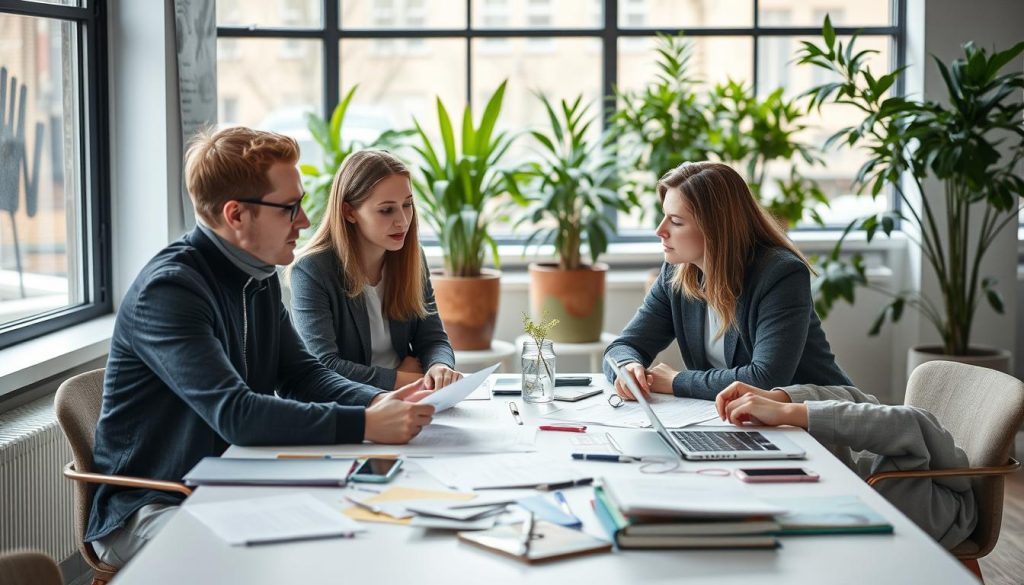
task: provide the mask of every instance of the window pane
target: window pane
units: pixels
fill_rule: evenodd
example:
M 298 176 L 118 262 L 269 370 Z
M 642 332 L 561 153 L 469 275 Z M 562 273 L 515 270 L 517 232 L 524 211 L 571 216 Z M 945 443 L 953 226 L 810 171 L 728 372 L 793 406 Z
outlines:
M 81 118 L 77 108 L 80 86 L 77 78 L 78 42 L 75 25 L 57 20 L 0 14 L 0 81 L 3 85 L 0 113 L 0 327 L 47 312 L 87 302 L 88 297 L 83 268 L 83 219 L 80 158 Z
M 466 28 L 465 2 L 452 2 L 448 0 L 339 0 L 341 25 L 343 29 L 441 29 Z
M 699 27 L 753 27 L 753 0 L 619 0 L 619 8 L 618 23 L 621 28 L 653 28 L 676 27 L 694 28 Z
M 760 26 L 813 26 L 820 27 L 826 14 L 829 14 L 833 26 L 889 26 L 895 24 L 891 0 L 760 0 L 758 7 Z M 771 13 L 786 13 L 786 22 L 769 22 Z
M 539 29 L 562 28 L 595 28 L 603 26 L 603 2 L 599 0 L 472 0 L 473 28 L 480 29 L 496 29 L 519 28 Z
M 883 211 L 890 207 L 890 200 L 883 194 L 873 201 L 867 196 L 853 196 L 852 181 L 861 165 L 866 161 L 866 155 L 857 150 L 841 147 L 831 149 L 824 154 L 825 165 L 809 166 L 801 160 L 796 165 L 803 175 L 817 180 L 831 202 L 831 207 L 818 209 L 828 225 L 845 225 L 851 220 L 869 213 Z M 828 70 L 808 65 L 798 65 L 793 60 L 802 40 L 821 44 L 821 39 L 814 37 L 761 37 L 759 56 L 759 95 L 763 96 L 783 86 L 787 97 L 795 97 L 810 88 L 831 81 Z M 808 127 L 796 137 L 805 142 L 822 146 L 827 138 L 840 129 L 856 123 L 864 117 L 850 105 L 825 105 L 820 114 L 815 110 L 804 120 Z M 859 36 L 857 42 L 858 50 L 877 50 L 865 63 L 877 77 L 891 71 L 893 41 L 888 36 Z M 768 173 L 769 178 L 789 177 L 790 164 L 769 166 Z M 774 183 L 770 180 L 766 182 L 767 193 L 771 193 Z M 849 37 L 838 37 L 845 44 L 849 41 Z
M 700 85 L 706 87 L 731 79 L 748 83 L 752 82 L 752 71 L 753 46 L 751 37 L 691 37 L 686 40 L 693 46 L 689 65 L 690 75 L 700 81 Z M 658 73 L 657 64 L 656 40 L 652 37 L 628 37 L 619 39 L 618 74 L 619 87 L 628 90 L 638 90 L 655 81 Z
M 275 28 L 317 28 L 321 26 L 321 0 L 216 0 L 216 19 L 218 25 Z M 203 6 L 209 6 L 212 2 L 205 2 Z
M 502 164 L 506 166 L 520 163 L 534 157 L 537 150 L 532 138 L 523 131 L 533 128 L 545 130 L 549 127 L 548 117 L 536 92 L 543 92 L 557 109 L 558 100 L 572 101 L 582 93 L 584 103 L 590 103 L 590 115 L 597 118 L 590 128 L 589 139 L 599 139 L 601 128 L 601 65 L 602 47 L 599 39 L 534 39 L 514 38 L 510 39 L 477 39 L 473 41 L 473 100 L 474 114 L 478 118 L 487 101 L 503 80 L 508 79 L 501 116 L 498 121 L 498 129 L 522 133 L 507 153 Z M 501 222 L 491 225 L 492 236 L 507 236 L 511 234 L 511 222 Z M 567 70 L 574 73 L 567 76 Z
M 241 125 L 279 132 L 299 140 L 303 163 L 319 160 L 316 147 L 306 126 L 304 114 L 309 111 L 322 116 L 322 58 L 319 41 L 292 39 L 256 39 L 222 38 L 218 40 L 218 120 L 221 126 Z

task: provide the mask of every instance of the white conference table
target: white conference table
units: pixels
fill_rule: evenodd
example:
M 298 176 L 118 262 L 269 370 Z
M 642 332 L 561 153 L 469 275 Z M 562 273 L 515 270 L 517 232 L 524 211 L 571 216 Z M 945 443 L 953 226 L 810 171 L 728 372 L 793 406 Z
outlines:
M 558 585 L 611 583 L 794 584 L 977 584 L 975 578 L 954 558 L 800 428 L 782 430 L 808 452 L 806 462 L 792 462 L 821 474 L 820 483 L 750 484 L 749 489 L 757 496 L 857 495 L 895 526 L 892 535 L 838 535 L 783 537 L 777 550 L 723 550 L 613 551 L 531 566 L 457 541 L 454 533 L 367 522 L 367 531 L 355 537 L 247 547 L 229 546 L 189 513 L 181 510 L 116 578 L 116 585 L 203 583 L 285 584 L 348 583 L 353 584 L 408 583 L 470 584 L 529 583 Z M 364 497 L 370 495 L 350 488 L 276 488 L 200 487 L 185 504 L 307 491 L 340 509 L 349 507 L 343 496 Z M 566 464 L 595 477 L 640 474 L 638 464 L 571 461 L 573 433 L 538 431 L 537 451 L 565 457 Z M 321 453 L 418 453 L 416 448 L 365 444 L 275 448 L 229 448 L 226 457 L 271 457 L 284 452 Z M 507 407 L 506 396 L 484 401 L 466 401 L 436 418 L 451 424 L 476 418 L 492 425 L 515 425 Z M 579 487 L 564 491 L 574 513 L 584 521 L 584 531 L 606 539 L 591 508 L 592 489 Z M 418 467 L 415 458 L 407 458 L 402 472 L 390 485 L 446 489 Z M 684 463 L 684 469 L 789 465 L 781 461 Z M 551 406 L 527 405 L 516 399 L 527 428 L 546 422 L 538 416 Z M 709 487 L 742 485 L 733 477 L 687 476 L 706 481 Z M 590 425 L 588 434 L 603 433 L 607 428 Z M 616 434 L 651 432 L 646 430 L 615 430 Z M 603 394 L 586 401 L 605 401 Z

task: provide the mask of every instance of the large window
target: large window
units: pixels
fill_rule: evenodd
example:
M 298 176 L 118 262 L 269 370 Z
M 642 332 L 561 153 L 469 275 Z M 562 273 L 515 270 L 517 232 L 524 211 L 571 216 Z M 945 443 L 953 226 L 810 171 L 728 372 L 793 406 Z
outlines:
M 108 204 L 104 194 L 108 192 L 105 98 L 105 15 L 103 2 L 66 0 L 50 3 L 6 1 L 0 9 L 0 348 L 110 311 L 109 286 Z
M 509 79 L 501 125 L 516 131 L 545 123 L 545 113 L 533 93 L 542 92 L 555 100 L 583 95 L 597 110 L 619 90 L 638 89 L 655 78 L 655 34 L 683 32 L 693 44 L 692 73 L 708 85 L 732 79 L 749 84 L 762 97 L 782 86 L 791 97 L 826 79 L 812 67 L 793 64 L 801 40 L 819 38 L 822 19 L 827 13 L 844 40 L 857 33 L 862 47 L 879 51 L 870 64 L 876 72 L 888 72 L 903 62 L 901 0 L 265 0 L 217 0 L 220 123 L 241 124 L 284 132 L 299 138 L 307 161 L 319 158 L 304 122 L 305 111 L 327 116 L 347 90 L 359 84 L 345 125 L 349 138 L 366 140 L 389 128 L 408 128 L 415 117 L 428 130 L 436 127 L 436 97 L 458 113 L 468 101 L 478 117 L 484 101 L 504 79 Z M 830 226 L 844 226 L 850 219 L 892 204 L 884 197 L 876 201 L 851 195 L 851 183 L 863 158 L 855 152 L 826 152 L 826 164 L 799 169 L 820 183 L 833 203 L 821 213 Z M 813 114 L 799 138 L 817 145 L 852 119 L 852 113 L 828 107 L 822 115 Z M 620 239 L 649 239 L 651 229 L 624 213 L 619 219 Z M 773 165 L 767 172 L 775 178 L 789 175 L 788 165 Z M 498 236 L 511 241 L 517 237 L 504 226 L 493 226 Z M 509 153 L 514 157 L 527 155 L 525 141 Z

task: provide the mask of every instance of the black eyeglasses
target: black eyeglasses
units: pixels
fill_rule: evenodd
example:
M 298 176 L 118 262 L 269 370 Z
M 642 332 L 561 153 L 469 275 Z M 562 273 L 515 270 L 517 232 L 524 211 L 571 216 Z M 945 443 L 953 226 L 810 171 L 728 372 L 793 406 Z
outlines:
M 289 221 L 294 222 L 299 212 L 302 208 L 302 197 L 294 203 L 289 205 L 263 201 L 258 199 L 236 199 L 237 202 L 248 203 L 287 210 L 289 213 Z

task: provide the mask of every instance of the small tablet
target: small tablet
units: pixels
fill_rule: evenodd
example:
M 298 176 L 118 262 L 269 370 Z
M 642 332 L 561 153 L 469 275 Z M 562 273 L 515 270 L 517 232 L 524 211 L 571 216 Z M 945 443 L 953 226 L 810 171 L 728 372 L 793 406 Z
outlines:
M 601 394 L 604 391 L 600 388 L 572 386 L 556 386 L 555 391 L 554 400 L 569 402 L 575 402 L 593 396 Z
M 520 376 L 497 376 L 492 387 L 492 395 L 521 395 L 522 391 L 522 384 Z

